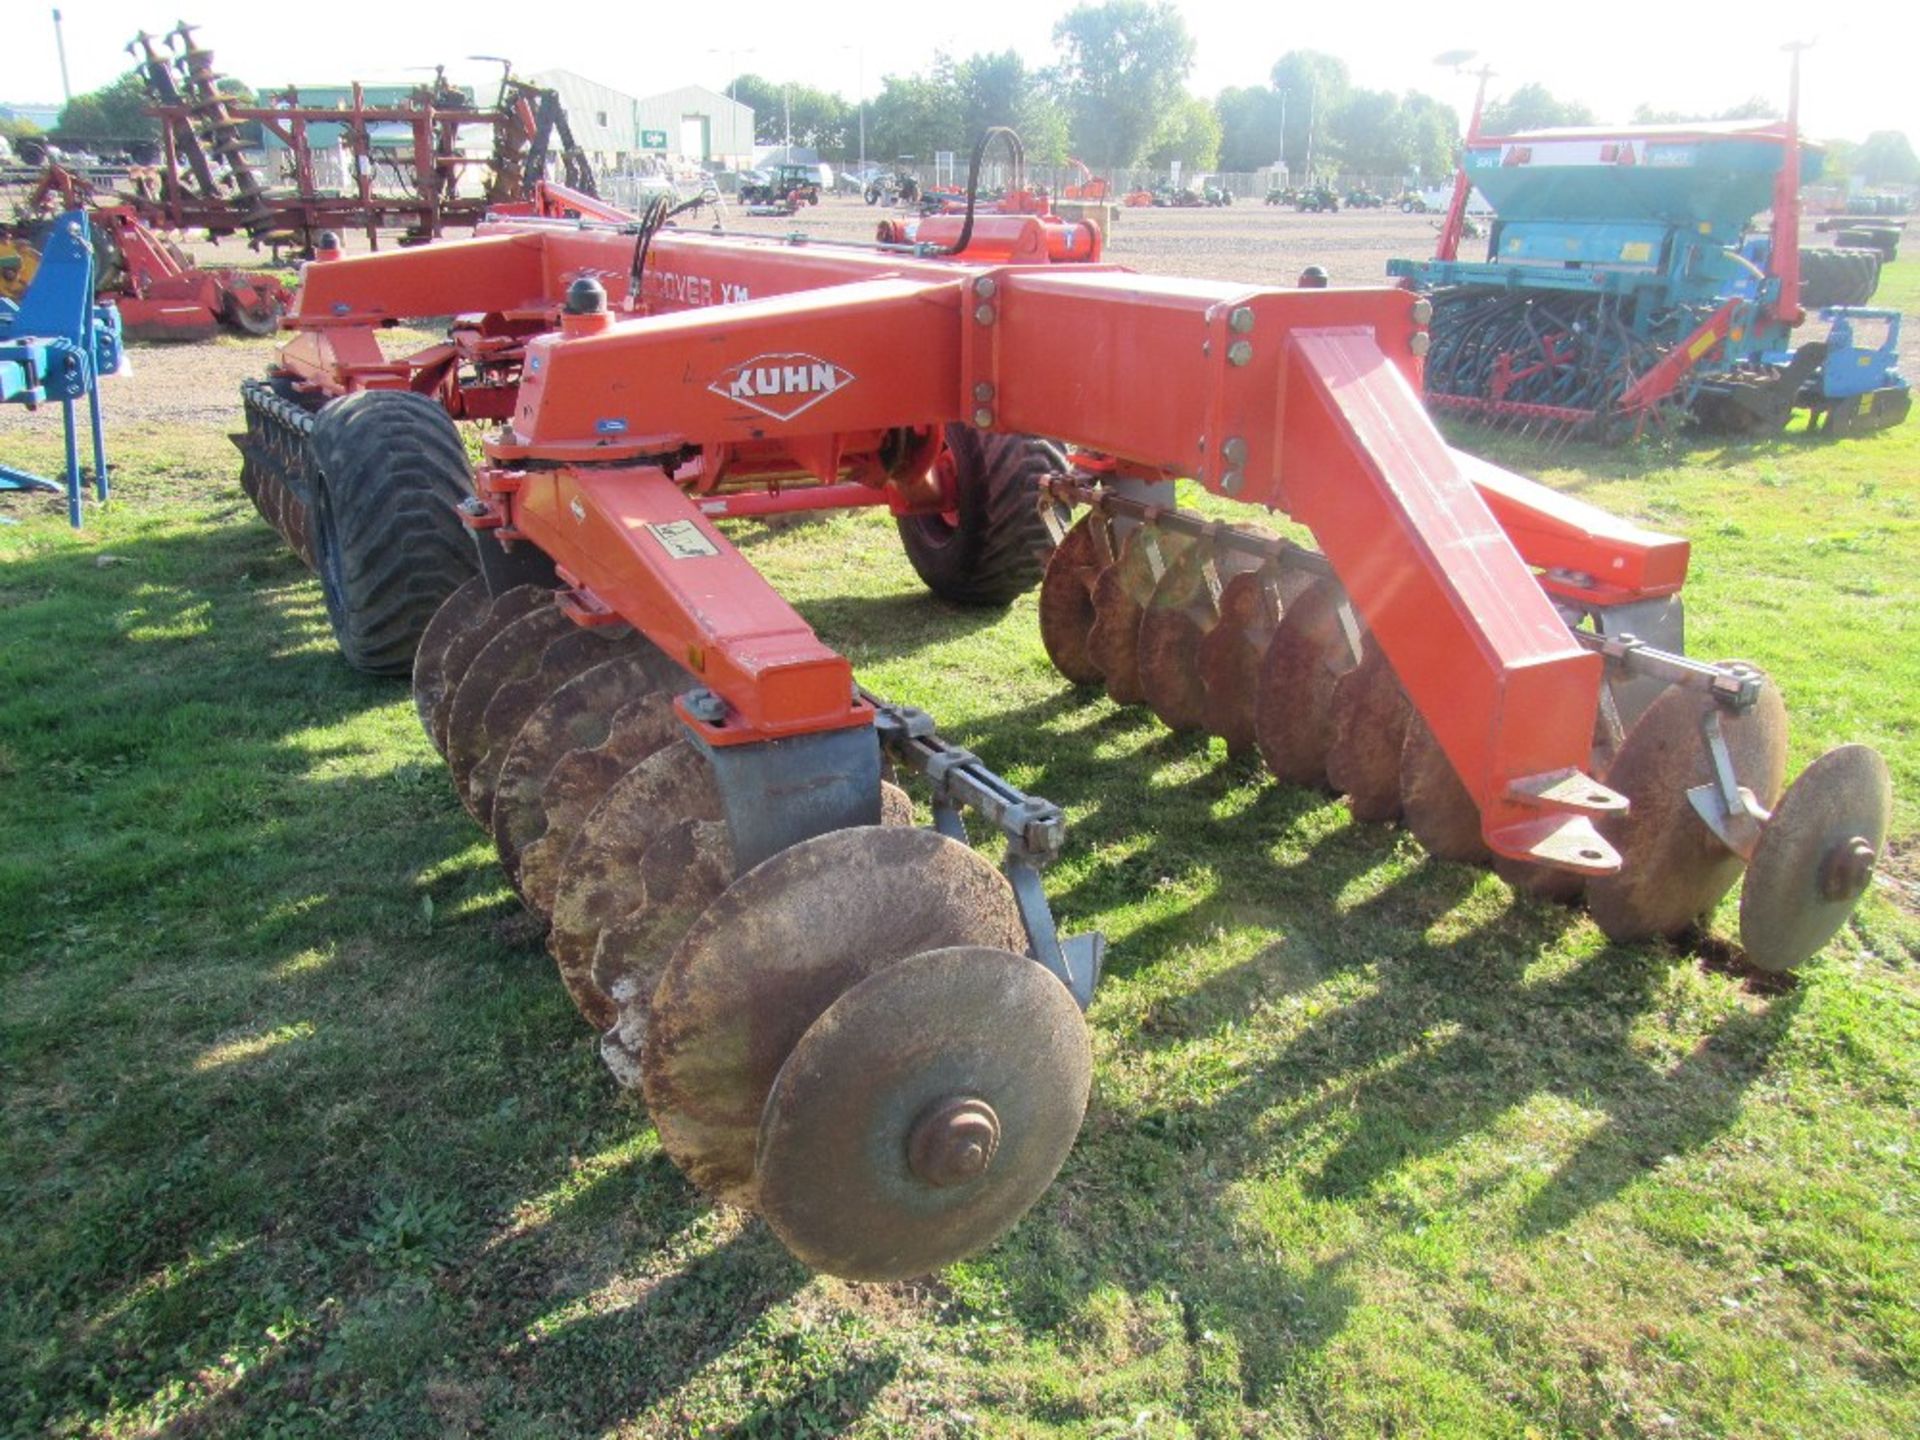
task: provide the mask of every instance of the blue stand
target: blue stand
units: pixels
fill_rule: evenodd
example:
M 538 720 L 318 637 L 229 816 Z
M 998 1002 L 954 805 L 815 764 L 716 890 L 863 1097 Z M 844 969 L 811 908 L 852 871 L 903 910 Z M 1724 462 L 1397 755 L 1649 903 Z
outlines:
M 70 525 L 78 529 L 82 522 L 82 474 L 78 453 L 75 401 L 83 396 L 87 399 L 92 436 L 94 490 L 98 501 L 108 498 L 109 481 L 98 392 L 98 378 L 119 368 L 122 342 L 118 312 L 110 305 L 93 302 L 93 255 L 89 225 L 84 211 L 62 214 L 49 236 L 36 276 L 18 305 L 0 299 L 0 403 L 18 403 L 34 410 L 47 399 L 61 402 L 65 444 L 65 487 Z M 60 492 L 61 486 L 48 479 L 0 462 L 0 490 Z

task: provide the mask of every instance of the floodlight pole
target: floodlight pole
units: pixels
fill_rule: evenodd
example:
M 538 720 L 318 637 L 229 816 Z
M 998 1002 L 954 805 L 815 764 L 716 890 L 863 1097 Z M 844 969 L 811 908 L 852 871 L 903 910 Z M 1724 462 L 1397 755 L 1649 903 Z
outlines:
M 52 18 L 62 82 L 64 101 L 68 104 L 72 102 L 72 97 L 62 24 L 62 15 L 60 9 L 52 8 Z

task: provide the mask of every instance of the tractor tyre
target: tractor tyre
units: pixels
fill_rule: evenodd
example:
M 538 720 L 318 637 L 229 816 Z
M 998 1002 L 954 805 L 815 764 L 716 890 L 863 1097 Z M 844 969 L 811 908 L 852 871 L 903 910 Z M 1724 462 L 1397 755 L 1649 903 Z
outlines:
M 1877 288 L 1881 261 L 1879 252 L 1870 248 L 1804 248 L 1800 255 L 1801 288 L 1800 303 L 1806 310 L 1816 310 L 1831 306 L 1862 305 L 1868 303 Z
M 423 396 L 409 392 L 356 392 L 322 409 L 308 438 L 314 549 L 329 621 L 343 656 L 356 669 L 375 675 L 409 675 L 420 637 L 443 600 L 478 571 L 474 546 L 456 508 L 472 494 L 472 475 L 460 434 L 442 409 Z
M 967 606 L 1004 606 L 1039 582 L 1054 542 L 1038 511 L 1039 480 L 1059 468 L 1051 449 L 1031 436 L 983 434 L 965 425 L 951 425 L 946 430 L 947 456 L 955 469 L 956 509 L 948 514 L 902 516 L 896 521 L 908 560 L 929 590 L 944 600 Z

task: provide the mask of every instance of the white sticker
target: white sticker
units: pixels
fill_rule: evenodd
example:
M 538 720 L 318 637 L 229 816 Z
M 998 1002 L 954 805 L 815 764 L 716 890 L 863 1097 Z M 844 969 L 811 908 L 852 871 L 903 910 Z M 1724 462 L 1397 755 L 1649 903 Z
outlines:
M 662 524 L 650 524 L 646 527 L 672 558 L 681 559 L 713 557 L 719 555 L 719 551 L 692 520 L 681 520 Z

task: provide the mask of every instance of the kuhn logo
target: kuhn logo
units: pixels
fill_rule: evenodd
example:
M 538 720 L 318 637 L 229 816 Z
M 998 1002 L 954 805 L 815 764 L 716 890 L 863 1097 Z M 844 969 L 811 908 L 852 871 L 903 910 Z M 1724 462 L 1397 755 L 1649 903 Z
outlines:
M 726 370 L 708 387 L 709 391 L 778 420 L 790 420 L 854 381 L 855 376 L 836 364 L 804 352 L 759 355 Z

